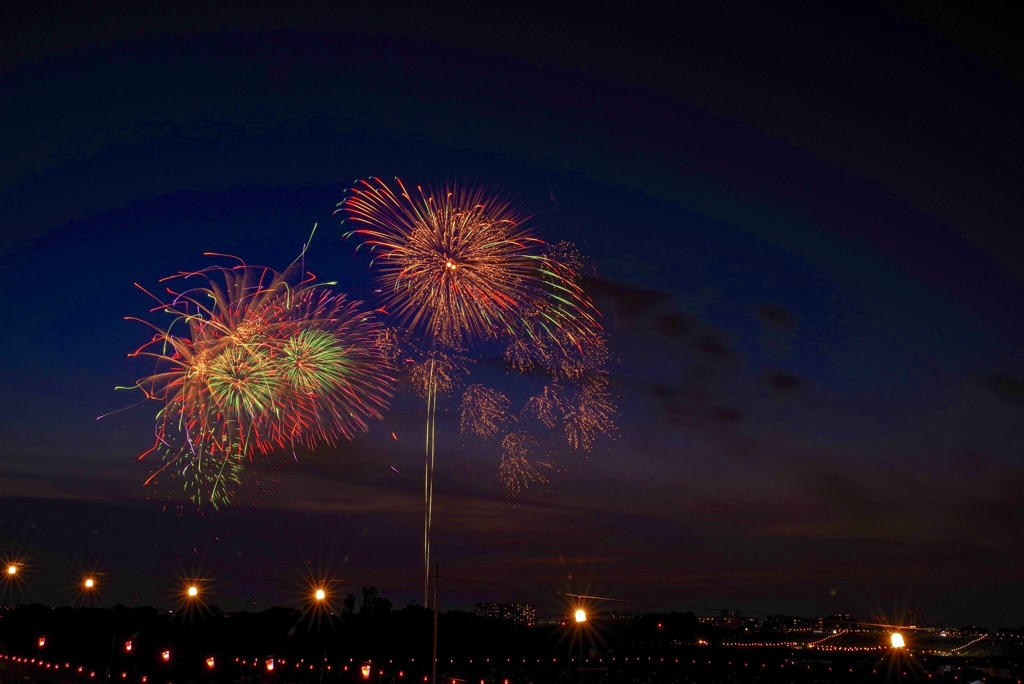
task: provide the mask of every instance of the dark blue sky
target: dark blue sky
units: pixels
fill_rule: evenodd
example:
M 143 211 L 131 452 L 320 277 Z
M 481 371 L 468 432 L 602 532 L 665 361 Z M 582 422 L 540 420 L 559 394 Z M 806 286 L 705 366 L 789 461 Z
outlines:
M 0 57 L 0 126 L 5 132 L 0 173 L 0 225 L 5 299 L 0 456 L 0 550 L 30 558 L 22 597 L 62 601 L 76 568 L 98 563 L 110 573 L 110 601 L 166 602 L 176 572 L 216 576 L 224 607 L 297 600 L 288 581 L 310 561 L 355 585 L 373 583 L 399 604 L 417 595 L 420 545 L 420 405 L 400 396 L 387 420 L 356 442 L 302 457 L 260 507 L 178 518 L 145 501 L 138 455 L 149 445 L 153 405 L 95 421 L 96 416 L 130 403 L 112 388 L 146 372 L 125 355 L 148 338 L 142 327 L 123 320 L 150 307 L 133 282 L 150 287 L 165 275 L 210 264 L 203 252 L 234 253 L 249 262 L 283 269 L 319 222 L 307 264 L 356 298 L 372 298 L 366 262 L 342 237 L 333 209 L 354 179 L 377 176 L 424 184 L 472 180 L 503 188 L 530 207 L 542 238 L 571 240 L 593 259 L 591 288 L 605 314 L 621 411 L 619 435 L 584 459 L 567 457 L 550 485 L 515 502 L 505 499 L 496 477 L 498 450 L 459 438 L 452 405 L 443 417 L 435 546 L 447 575 L 522 587 L 514 591 L 453 584 L 454 602 L 512 598 L 546 603 L 538 591 L 586 589 L 634 601 L 637 610 L 705 606 L 770 612 L 878 614 L 913 605 L 937 619 L 1019 626 L 1024 577 L 1021 443 L 1024 436 L 1024 257 L 1020 239 L 1023 75 L 1015 70 L 1012 9 L 969 18 L 909 5 L 751 7 L 710 2 L 682 13 L 469 12 L 351 8 L 351 13 L 231 11 L 199 16 L 164 7 L 101 13 L 24 11 Z

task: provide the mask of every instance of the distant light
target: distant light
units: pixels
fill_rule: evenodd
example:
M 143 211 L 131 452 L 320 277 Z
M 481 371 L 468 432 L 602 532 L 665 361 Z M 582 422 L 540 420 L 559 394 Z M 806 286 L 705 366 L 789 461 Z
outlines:
M 39 647 L 41 648 L 45 646 L 46 642 L 46 637 L 39 637 L 37 642 Z
M 12 564 L 7 567 L 7 574 L 9 575 L 13 575 L 17 574 L 18 570 L 18 569 L 17 565 Z
M 575 622 L 580 623 L 587 621 L 587 615 L 583 609 L 577 609 L 575 612 Z
M 198 590 L 196 586 L 193 585 L 188 587 L 187 592 L 188 596 L 190 597 L 194 597 L 198 595 Z
M 317 589 L 315 593 L 315 598 L 318 600 L 324 600 L 326 596 L 325 591 L 322 589 Z
M 167 662 L 169 661 L 171 656 L 171 652 L 169 650 L 165 650 L 161 652 L 161 657 L 163 661 Z
M 270 658 L 265 661 L 265 666 L 267 671 L 273 671 L 275 666 L 275 662 L 273 658 Z
M 215 667 L 215 658 L 213 657 L 209 657 L 206 659 L 206 663 L 207 667 L 211 669 Z
M 891 634 L 891 644 L 893 648 L 897 649 L 905 647 L 905 643 L 902 636 L 899 632 L 895 632 Z
M 369 679 L 371 674 L 371 665 L 363 665 L 360 669 L 363 679 Z
M 90 578 L 86 578 L 84 582 L 84 586 L 87 588 L 93 588 L 95 584 L 95 583 L 94 579 Z
M 130 652 L 132 649 L 132 641 L 129 640 L 125 642 L 124 647 L 126 651 Z

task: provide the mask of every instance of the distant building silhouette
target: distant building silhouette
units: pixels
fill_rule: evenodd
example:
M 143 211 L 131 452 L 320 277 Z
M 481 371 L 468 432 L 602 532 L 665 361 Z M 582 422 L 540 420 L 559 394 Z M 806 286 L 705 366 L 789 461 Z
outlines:
M 510 621 L 518 625 L 531 626 L 536 623 L 536 605 L 515 603 L 510 604 L 502 603 L 475 603 L 474 612 L 477 617 L 487 617 Z

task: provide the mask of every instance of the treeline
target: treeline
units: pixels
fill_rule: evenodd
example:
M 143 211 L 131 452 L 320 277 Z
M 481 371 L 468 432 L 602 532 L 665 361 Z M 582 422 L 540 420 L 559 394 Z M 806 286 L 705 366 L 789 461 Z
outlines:
M 318 669 L 325 661 L 335 666 L 350 661 L 429 663 L 433 614 L 415 603 L 398 610 L 373 587 L 364 587 L 359 598 L 350 595 L 335 613 L 315 605 L 303 610 L 278 607 L 256 612 L 225 613 L 212 607 L 170 612 L 147 607 L 79 608 L 52 608 L 36 604 L 17 607 L 0 616 L 0 639 L 8 654 L 35 655 L 53 662 L 71 662 L 102 673 L 109 666 L 112 672 L 163 672 L 169 681 L 201 671 L 209 657 L 220 663 L 247 660 L 283 659 L 292 663 L 302 660 Z M 461 611 L 448 611 L 439 615 L 439 661 L 488 658 L 497 663 L 512 659 L 560 659 L 583 652 L 591 656 L 657 644 L 692 643 L 697 633 L 697 619 L 690 613 L 646 615 L 629 620 L 594 620 L 583 626 L 574 624 L 526 627 Z

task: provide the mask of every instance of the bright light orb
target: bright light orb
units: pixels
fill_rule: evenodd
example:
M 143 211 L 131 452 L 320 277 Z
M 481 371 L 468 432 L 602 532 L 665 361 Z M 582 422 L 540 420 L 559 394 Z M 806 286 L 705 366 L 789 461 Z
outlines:
M 7 574 L 12 576 L 17 574 L 18 570 L 18 569 L 17 565 L 12 564 L 7 567 Z
M 187 593 L 189 597 L 195 597 L 198 595 L 198 591 L 197 587 L 193 585 L 194 586 L 189 586 L 187 590 Z
M 895 632 L 891 634 L 891 642 L 892 648 L 897 649 L 905 647 L 905 643 L 902 636 L 899 632 Z
M 87 588 L 93 588 L 95 585 L 95 581 L 91 578 L 87 578 L 84 582 L 84 586 Z
M 586 622 L 587 616 L 583 609 L 579 609 L 575 611 L 575 622 L 580 623 Z
M 321 601 L 325 599 L 326 595 L 324 590 L 322 589 L 317 589 L 315 593 L 315 598 L 319 601 Z

